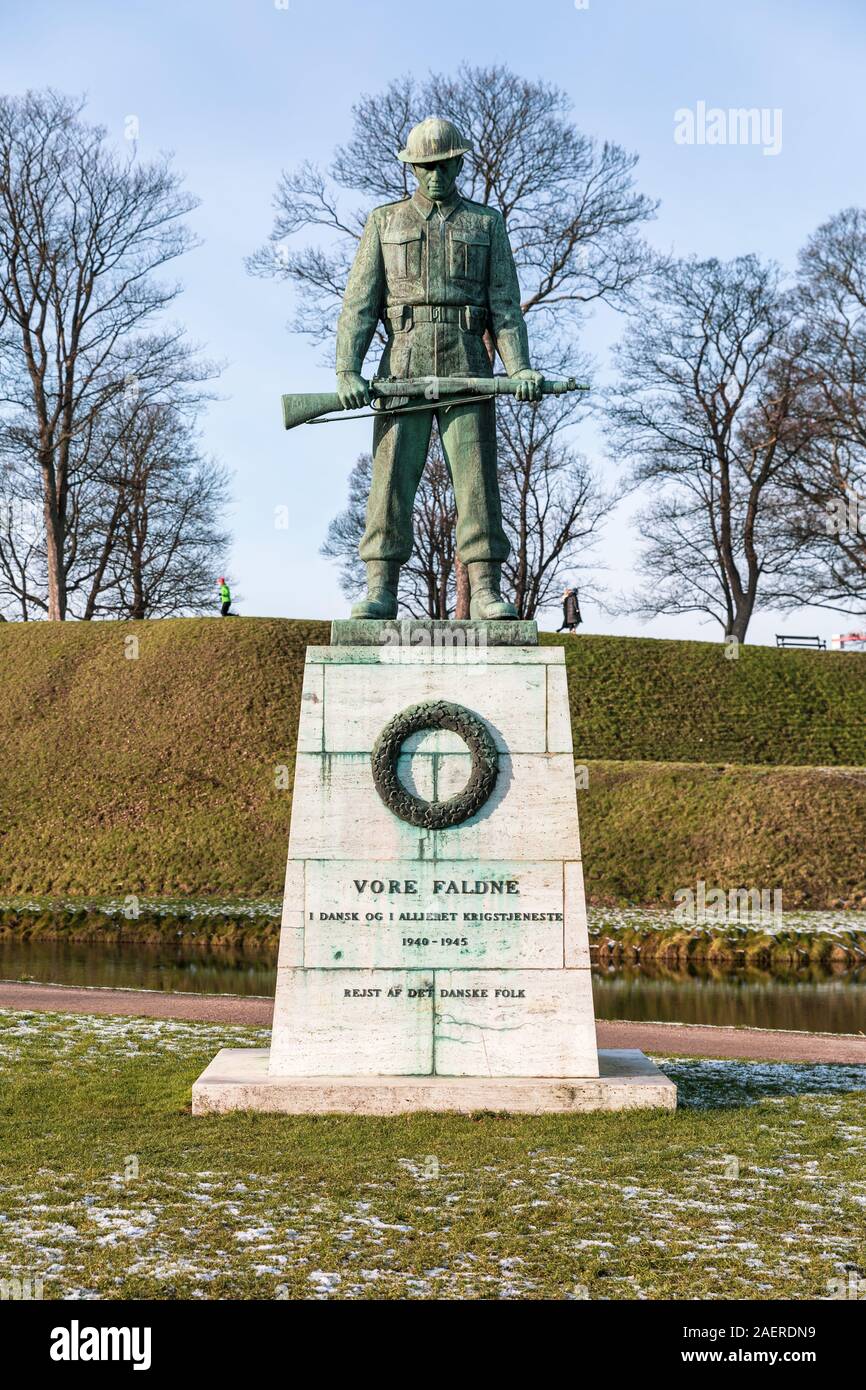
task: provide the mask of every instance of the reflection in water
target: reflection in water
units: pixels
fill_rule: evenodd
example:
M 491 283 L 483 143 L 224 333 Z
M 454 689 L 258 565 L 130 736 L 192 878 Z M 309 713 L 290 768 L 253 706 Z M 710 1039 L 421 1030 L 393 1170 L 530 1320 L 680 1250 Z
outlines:
M 27 941 L 0 939 L 0 978 L 85 986 L 249 995 L 273 995 L 276 975 L 276 952 L 270 949 L 254 952 L 179 943 L 135 944 L 124 942 Z
M 814 966 L 800 974 L 790 971 L 777 974 L 736 969 L 656 974 L 650 970 L 633 967 L 593 972 L 593 988 L 596 1011 L 598 1018 L 745 1026 L 774 1029 L 851 1033 L 866 1032 L 866 974 L 862 971 L 835 972 Z
M 837 971 L 814 965 L 801 972 L 769 973 L 752 969 L 723 971 L 718 967 L 694 967 L 680 973 L 656 966 L 605 968 L 594 971 L 593 986 L 598 1018 L 733 1025 L 848 1033 L 866 1032 L 866 970 Z M 275 951 L 252 952 L 179 943 L 143 944 L 0 939 L 0 978 L 77 985 L 245 995 L 273 995 L 275 981 Z

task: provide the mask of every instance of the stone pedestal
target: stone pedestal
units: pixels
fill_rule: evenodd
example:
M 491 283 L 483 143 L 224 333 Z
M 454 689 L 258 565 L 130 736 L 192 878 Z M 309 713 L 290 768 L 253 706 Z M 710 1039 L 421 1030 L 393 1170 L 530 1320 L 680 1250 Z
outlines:
M 596 1042 L 566 675 L 562 648 L 538 646 L 534 623 L 382 623 L 334 622 L 331 646 L 307 650 L 300 720 L 272 1039 L 269 1054 L 223 1051 L 193 1087 L 193 1113 L 243 1107 L 296 1112 L 339 1110 L 384 1114 L 406 1109 L 575 1110 L 675 1104 L 675 1089 L 641 1053 L 608 1054 L 600 1070 Z

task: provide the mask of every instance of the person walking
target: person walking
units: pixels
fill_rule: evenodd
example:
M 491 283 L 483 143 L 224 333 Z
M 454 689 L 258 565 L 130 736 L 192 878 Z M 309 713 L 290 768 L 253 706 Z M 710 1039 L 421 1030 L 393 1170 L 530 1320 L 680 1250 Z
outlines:
M 577 589 L 566 585 L 563 594 L 562 602 L 563 608 L 563 623 L 557 631 L 560 632 L 564 630 L 574 632 L 576 628 L 582 621 L 578 602 Z
M 230 613 L 231 599 L 231 595 L 229 587 L 224 577 L 220 577 L 218 581 L 222 617 L 235 616 Z

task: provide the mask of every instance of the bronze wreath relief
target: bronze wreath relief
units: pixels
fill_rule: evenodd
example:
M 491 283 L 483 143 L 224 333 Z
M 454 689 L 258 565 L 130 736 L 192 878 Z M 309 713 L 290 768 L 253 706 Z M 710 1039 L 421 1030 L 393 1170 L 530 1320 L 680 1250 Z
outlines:
M 463 706 L 438 699 L 409 706 L 392 718 L 379 735 L 371 753 L 371 760 L 374 784 L 385 805 L 401 819 L 419 828 L 432 829 L 447 829 L 461 824 L 476 814 L 489 798 L 496 783 L 499 767 L 498 752 L 487 727 L 478 716 Z M 472 756 L 472 768 L 468 782 L 459 793 L 445 800 L 428 801 L 411 793 L 400 780 L 397 773 L 398 758 L 405 740 L 414 732 L 445 729 L 455 732 L 466 744 Z

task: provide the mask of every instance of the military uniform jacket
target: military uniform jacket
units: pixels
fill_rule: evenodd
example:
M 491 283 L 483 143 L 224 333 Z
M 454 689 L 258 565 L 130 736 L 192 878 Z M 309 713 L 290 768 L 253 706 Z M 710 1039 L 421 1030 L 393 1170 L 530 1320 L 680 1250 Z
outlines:
M 517 273 L 501 212 L 464 199 L 455 191 L 444 204 L 433 203 L 418 189 L 411 198 L 374 209 L 368 218 L 346 288 L 337 330 L 337 371 L 360 371 L 379 322 L 384 323 L 389 339 L 378 368 L 378 376 L 413 376 L 492 375 L 492 364 L 482 335 L 488 330 L 509 376 L 530 367 L 525 320 L 521 311 Z

